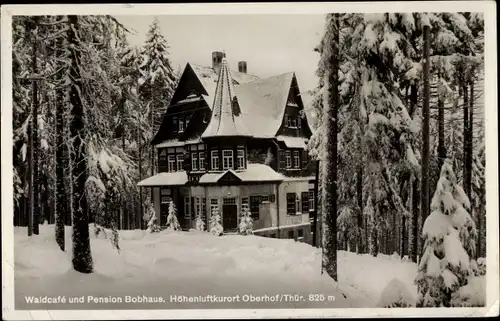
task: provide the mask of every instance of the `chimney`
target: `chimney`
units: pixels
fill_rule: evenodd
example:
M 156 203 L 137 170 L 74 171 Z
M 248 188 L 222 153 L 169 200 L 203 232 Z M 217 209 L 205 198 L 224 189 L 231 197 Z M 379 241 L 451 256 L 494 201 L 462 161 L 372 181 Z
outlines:
M 221 67 L 222 59 L 225 55 L 223 52 L 215 51 L 216 52 L 212 52 L 212 67 L 218 76 Z
M 241 73 L 247 73 L 247 62 L 245 61 L 241 61 L 239 62 L 238 63 L 238 71 Z

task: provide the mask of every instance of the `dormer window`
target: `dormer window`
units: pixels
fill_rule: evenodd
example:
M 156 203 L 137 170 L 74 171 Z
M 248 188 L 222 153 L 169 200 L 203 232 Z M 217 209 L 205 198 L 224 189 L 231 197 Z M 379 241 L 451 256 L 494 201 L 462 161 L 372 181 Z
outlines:
M 223 150 L 223 169 L 225 170 L 229 169 L 233 169 L 234 165 L 233 160 L 233 150 Z
M 244 169 L 245 165 L 244 150 L 242 149 L 238 149 L 237 152 L 237 159 L 238 169 Z
M 297 126 L 297 119 L 295 118 L 291 118 L 290 121 L 290 126 L 288 127 L 296 128 Z
M 184 165 L 183 155 L 181 154 L 177 154 L 176 157 L 177 167 L 177 171 L 182 171 L 184 167 L 183 165 Z
M 185 127 L 184 126 L 184 121 L 183 119 L 179 119 L 179 129 L 177 130 L 181 133 L 183 132 Z
M 285 115 L 285 125 L 286 127 L 290 127 L 290 118 L 286 113 Z
M 294 162 L 293 160 L 294 169 L 300 169 L 300 156 L 299 151 L 294 151 Z
M 285 153 L 286 157 L 285 155 L 286 161 L 286 168 L 289 169 L 292 167 L 292 162 L 291 153 L 290 151 L 286 151 Z

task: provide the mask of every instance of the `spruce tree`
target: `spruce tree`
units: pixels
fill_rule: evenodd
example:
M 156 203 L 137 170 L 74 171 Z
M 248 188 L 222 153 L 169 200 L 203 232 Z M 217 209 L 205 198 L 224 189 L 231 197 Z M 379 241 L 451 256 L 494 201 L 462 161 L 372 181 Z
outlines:
M 175 205 L 173 201 L 170 201 L 168 211 L 167 221 L 166 223 L 167 229 L 172 230 L 180 230 L 180 226 L 176 214 L 177 216 L 177 210 Z
M 253 233 L 253 220 L 251 216 L 251 214 L 248 208 L 248 206 L 244 206 L 240 215 L 239 233 L 242 235 L 252 235 Z
M 438 182 L 431 204 L 432 213 L 425 221 L 423 228 L 424 250 L 418 269 L 418 273 L 415 282 L 418 287 L 418 294 L 417 307 L 447 307 L 461 305 L 454 297 L 461 287 L 467 285 L 468 277 L 472 275 L 475 262 L 473 258 L 475 250 L 476 228 L 474 222 L 468 212 L 470 204 L 465 192 L 458 183 L 457 178 L 453 170 L 451 161 L 447 159 L 444 163 L 441 172 L 441 176 Z
M 223 228 L 221 224 L 221 218 L 217 207 L 214 207 L 211 214 L 210 223 L 210 231 L 213 235 L 220 236 L 223 234 Z

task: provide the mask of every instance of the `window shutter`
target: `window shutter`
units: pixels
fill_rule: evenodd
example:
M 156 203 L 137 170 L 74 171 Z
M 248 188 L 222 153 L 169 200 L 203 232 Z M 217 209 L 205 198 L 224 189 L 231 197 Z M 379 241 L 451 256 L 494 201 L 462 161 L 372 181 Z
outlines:
M 280 171 L 285 169 L 286 168 L 285 151 L 283 150 L 279 150 L 278 156 L 279 158 L 279 169 Z
M 205 170 L 208 170 L 209 168 L 209 161 L 210 161 L 209 157 L 209 153 L 207 149 L 205 149 L 204 154 L 205 158 L 204 159 L 204 166 Z
M 305 168 L 307 166 L 308 160 L 308 152 L 307 150 L 303 150 L 302 152 L 301 150 L 301 160 L 302 168 Z

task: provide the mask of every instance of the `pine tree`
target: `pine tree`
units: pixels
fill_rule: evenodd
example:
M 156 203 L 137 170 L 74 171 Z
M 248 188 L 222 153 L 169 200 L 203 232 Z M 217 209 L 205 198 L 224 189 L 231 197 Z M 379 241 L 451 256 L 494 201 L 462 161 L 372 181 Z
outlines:
M 199 213 L 196 218 L 196 230 L 199 231 L 204 231 L 205 229 L 205 223 L 203 219 L 202 218 L 201 213 Z
M 180 230 L 180 226 L 176 214 L 177 216 L 177 210 L 175 205 L 173 201 L 170 201 L 169 206 L 167 220 L 166 225 L 168 230 Z
M 174 91 L 176 80 L 175 73 L 168 58 L 169 54 L 168 50 L 169 48 L 167 41 L 161 33 L 158 19 L 155 18 L 148 31 L 146 42 L 141 52 L 142 65 L 140 67 L 141 75 L 139 91 L 141 99 L 146 107 L 150 126 L 150 131 L 148 140 L 151 140 L 161 124 L 163 115 Z M 148 158 L 150 158 L 150 166 L 151 174 L 154 174 L 155 161 L 153 148 Z
M 221 218 L 217 207 L 214 207 L 211 214 L 210 223 L 210 231 L 213 235 L 220 236 L 223 234 L 223 228 L 221 224 Z
M 473 273 L 472 269 L 475 264 L 473 260 L 475 245 L 476 230 L 474 222 L 468 213 L 469 201 L 465 193 L 459 184 L 453 171 L 451 162 L 448 158 L 443 165 L 440 178 L 431 205 L 432 213 L 425 221 L 423 228 L 424 246 L 424 252 L 418 268 L 418 274 L 415 281 L 418 287 L 418 298 L 417 307 L 443 307 L 455 306 L 460 303 L 453 299 L 459 288 L 466 285 L 469 277 Z
M 153 205 L 148 198 L 145 204 L 146 208 L 146 216 L 148 217 L 147 232 L 152 233 L 156 233 L 162 231 L 157 223 L 157 218 L 155 210 Z
M 251 216 L 251 214 L 248 208 L 248 206 L 244 206 L 240 215 L 239 233 L 242 235 L 252 235 L 253 233 L 253 220 Z

